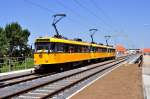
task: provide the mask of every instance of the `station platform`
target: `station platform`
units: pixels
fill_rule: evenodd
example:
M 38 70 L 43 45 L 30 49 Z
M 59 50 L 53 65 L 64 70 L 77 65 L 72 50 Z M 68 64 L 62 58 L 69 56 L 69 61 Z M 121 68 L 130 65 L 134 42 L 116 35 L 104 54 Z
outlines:
M 22 73 L 26 72 L 30 72 L 34 70 L 34 68 L 30 68 L 30 69 L 21 70 L 15 71 L 10 72 L 0 73 L 0 77 L 3 76 L 14 74 Z
M 20 75 L 18 76 L 29 74 L 33 72 L 34 70 L 34 68 L 30 68 L 32 69 L 28 69 L 15 71 L 10 72 L 0 73 L 0 80 L 3 79 L 14 77 Z
M 150 55 L 145 55 L 143 61 L 143 71 L 142 69 L 143 75 L 143 85 L 144 83 L 143 88 L 144 86 L 145 99 L 150 99 Z
M 30 72 L 35 69 L 33 68 L 29 69 L 14 71 L 10 72 L 0 73 L 0 76 L 4 76 L 14 74 L 22 73 L 26 72 Z
M 140 67 L 136 64 L 125 64 L 120 66 L 111 72 L 101 78 L 100 78 L 92 83 L 88 86 L 79 91 L 73 95 L 68 98 L 71 99 L 144 99 L 143 91 L 142 78 L 142 68 Z

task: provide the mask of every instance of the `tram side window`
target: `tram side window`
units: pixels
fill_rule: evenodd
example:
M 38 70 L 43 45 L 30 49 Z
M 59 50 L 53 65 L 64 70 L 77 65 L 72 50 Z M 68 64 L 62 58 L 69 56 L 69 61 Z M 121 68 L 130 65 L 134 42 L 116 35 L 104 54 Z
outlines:
M 104 48 L 104 51 L 107 52 L 108 52 L 108 48 Z
M 91 52 L 96 52 L 96 47 L 92 47 L 91 50 Z
M 77 53 L 81 52 L 81 46 L 79 45 L 68 44 L 64 44 L 64 52 L 69 53 Z
M 49 52 L 55 52 L 55 43 L 51 43 L 50 46 Z
M 93 52 L 96 52 L 96 48 L 95 46 Z
M 89 52 L 88 46 L 85 46 L 85 48 L 84 52 Z
M 103 53 L 104 52 L 107 52 L 107 49 L 106 48 L 102 48 Z
M 78 45 L 74 45 L 74 52 L 76 53 L 80 53 L 82 48 L 81 47 L 83 46 Z
M 102 52 L 104 52 L 104 48 L 102 48 Z
M 82 53 L 89 52 L 89 47 L 87 46 L 75 45 L 69 45 L 69 52 L 74 53 L 72 52 L 78 53 Z
M 103 52 L 108 52 L 108 48 L 107 48 L 103 50 L 105 51 Z
M 115 53 L 115 49 L 111 49 L 113 53 L 114 51 Z
M 106 47 L 106 52 L 110 53 L 108 52 L 111 52 L 109 50 L 111 49 L 107 48 Z
M 88 52 L 92 51 L 91 50 L 91 46 L 88 46 Z
M 81 46 L 81 51 L 79 52 L 84 52 L 84 46 Z
M 108 49 L 108 52 L 111 53 L 111 49 Z
M 98 52 L 102 52 L 102 48 L 98 48 Z
M 89 47 L 87 46 L 75 45 L 70 45 L 70 50 L 73 49 L 74 49 L 74 50 L 70 52 L 81 53 L 89 52 Z
M 100 48 L 100 52 L 103 52 L 103 48 Z
M 91 46 L 90 51 L 91 52 L 95 51 L 94 50 L 94 47 Z
M 85 46 L 81 46 L 81 52 L 84 52 L 82 53 L 86 52 L 86 50 Z
M 111 53 L 112 49 L 109 49 L 109 53 Z
M 63 43 L 57 43 L 55 46 L 55 52 L 61 52 L 70 53 L 74 52 L 74 45 L 67 44 Z
M 56 43 L 55 48 L 55 52 L 64 52 L 64 47 L 63 43 Z
M 96 47 L 96 51 L 97 53 L 99 48 L 97 47 Z
M 111 54 L 112 50 L 111 48 L 109 52 L 110 52 Z
M 111 54 L 113 51 L 113 49 L 110 49 Z
M 74 47 L 75 49 L 74 45 L 69 45 L 69 53 L 74 53 L 75 52 Z
M 68 44 L 64 44 L 63 46 L 64 48 L 64 52 L 68 53 L 69 51 L 69 45 Z
M 90 52 L 93 52 L 93 47 L 91 45 L 90 50 Z

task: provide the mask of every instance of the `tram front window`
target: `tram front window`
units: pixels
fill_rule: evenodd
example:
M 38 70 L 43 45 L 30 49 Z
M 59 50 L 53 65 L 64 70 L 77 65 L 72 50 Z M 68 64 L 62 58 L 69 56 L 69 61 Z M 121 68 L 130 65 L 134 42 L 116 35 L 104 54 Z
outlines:
M 55 47 L 55 43 L 36 43 L 35 46 L 36 50 L 34 51 L 39 52 L 54 52 Z
M 48 52 L 49 50 L 49 46 L 47 45 L 37 45 L 36 48 L 36 52 Z

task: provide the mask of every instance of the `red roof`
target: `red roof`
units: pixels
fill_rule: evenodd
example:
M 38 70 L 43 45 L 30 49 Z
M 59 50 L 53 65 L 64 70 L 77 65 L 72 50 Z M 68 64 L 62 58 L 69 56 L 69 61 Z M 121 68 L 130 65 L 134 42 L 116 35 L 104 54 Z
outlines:
M 143 52 L 150 52 L 150 48 L 145 48 L 144 47 Z
M 126 50 L 126 49 L 123 45 L 119 44 L 117 45 L 116 46 L 116 50 L 121 52 L 125 52 Z

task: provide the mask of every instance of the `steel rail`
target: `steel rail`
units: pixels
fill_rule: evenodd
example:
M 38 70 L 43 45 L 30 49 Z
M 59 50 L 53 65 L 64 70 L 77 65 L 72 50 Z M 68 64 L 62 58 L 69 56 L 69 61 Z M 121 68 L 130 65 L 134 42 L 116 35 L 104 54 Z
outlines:
M 7 77 L 0 79 L 0 83 L 1 82 L 9 80 L 15 79 L 23 77 L 28 76 L 35 74 L 36 73 L 29 73 L 25 74 L 14 76 L 11 77 L 11 75 L 9 78 L 9 75 L 7 75 L 8 77 Z
M 1 88 L 9 86 L 23 82 L 26 82 L 27 81 L 36 79 L 44 77 L 49 76 L 53 74 L 56 74 L 54 73 L 47 73 L 49 74 L 39 75 L 35 74 L 23 76 L 22 79 L 20 76 L 19 81 L 18 78 L 10 79 L 9 80 L 13 80 L 15 81 L 9 81 L 11 82 L 9 82 L 8 79 L 6 79 L 8 80 L 0 83 L 4 83 L 0 85 L 0 89 Z M 16 80 L 18 81 L 16 81 L 14 80 Z M 30 76 L 31 76 L 31 77 L 30 78 Z M 33 77 L 32 78 L 32 76 L 33 76 Z M 24 77 L 25 77 L 25 78 L 24 79 Z

